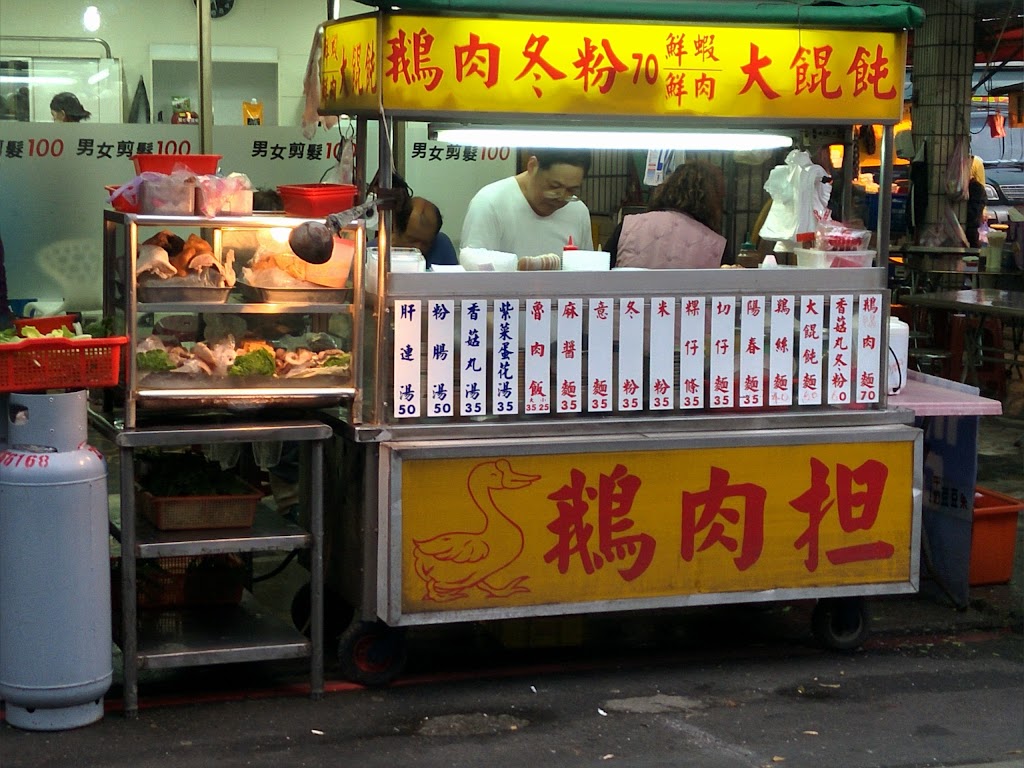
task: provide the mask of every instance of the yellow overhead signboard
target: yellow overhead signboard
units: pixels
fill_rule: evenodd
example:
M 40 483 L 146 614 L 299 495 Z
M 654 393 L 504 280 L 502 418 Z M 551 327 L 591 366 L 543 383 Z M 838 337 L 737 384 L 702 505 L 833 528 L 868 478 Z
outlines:
M 902 106 L 906 47 L 906 34 L 898 32 L 766 28 L 707 24 L 643 23 L 442 17 L 385 14 L 382 41 L 378 47 L 375 17 L 335 22 L 325 28 L 321 110 L 332 114 L 377 108 L 379 95 L 385 108 L 400 114 L 498 114 L 665 117 L 816 120 L 866 123 L 899 121 Z
M 910 441 L 689 449 L 438 459 L 403 458 L 401 468 L 402 613 L 411 613 L 666 597 L 670 596 L 910 582 L 912 570 L 914 443 Z

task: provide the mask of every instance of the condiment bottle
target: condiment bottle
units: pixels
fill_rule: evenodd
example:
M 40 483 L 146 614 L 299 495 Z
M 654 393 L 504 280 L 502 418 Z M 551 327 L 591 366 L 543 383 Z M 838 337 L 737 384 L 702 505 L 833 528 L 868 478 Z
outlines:
M 563 247 L 563 258 L 566 251 L 577 251 L 578 247 L 573 240 L 572 235 L 569 235 L 568 242 Z M 561 269 L 563 265 L 560 262 L 559 268 Z
M 741 250 L 737 256 L 736 263 L 741 266 L 749 268 L 754 268 L 758 267 L 762 260 L 762 256 L 752 243 L 748 239 L 741 245 Z

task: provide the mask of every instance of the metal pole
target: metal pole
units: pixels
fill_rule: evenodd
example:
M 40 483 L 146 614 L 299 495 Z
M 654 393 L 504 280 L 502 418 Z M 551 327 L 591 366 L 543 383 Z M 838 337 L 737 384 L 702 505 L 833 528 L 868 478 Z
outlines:
M 880 158 L 879 191 L 877 230 L 876 238 L 878 266 L 883 267 L 888 267 L 889 240 L 891 213 L 893 170 L 894 127 L 890 123 L 883 127 Z
M 378 211 L 379 220 L 377 241 L 378 245 L 375 344 L 374 385 L 374 399 L 372 411 L 372 423 L 380 425 L 384 421 L 385 397 L 390 377 L 385 376 L 389 363 L 385 341 L 388 333 L 390 308 L 384 303 L 387 292 L 386 277 L 390 267 L 390 239 L 393 214 L 388 206 L 382 206 Z M 385 115 L 382 92 L 382 88 L 379 106 L 378 157 L 378 181 L 380 188 L 386 192 L 392 188 L 391 140 L 393 125 L 392 119 Z M 384 51 L 383 31 L 386 19 L 385 12 L 381 9 L 378 13 L 377 34 L 377 51 Z M 383 56 L 377 56 L 378 83 L 383 82 Z
M 389 378 L 385 375 L 389 362 L 385 343 L 389 325 L 390 306 L 386 303 L 387 287 L 385 282 L 390 266 L 390 238 L 393 220 L 393 212 L 389 206 L 378 207 L 379 224 L 377 236 L 378 250 L 377 268 L 376 327 L 376 356 L 374 376 L 374 398 L 372 424 L 383 424 L 385 400 Z M 378 181 L 380 189 L 385 193 L 392 188 L 392 171 L 389 141 L 393 124 L 392 119 L 383 115 L 379 121 L 378 156 Z
M 213 150 L 213 128 L 212 67 L 211 10 L 208 0 L 196 2 L 198 26 L 198 52 L 200 145 L 200 154 L 211 154 Z

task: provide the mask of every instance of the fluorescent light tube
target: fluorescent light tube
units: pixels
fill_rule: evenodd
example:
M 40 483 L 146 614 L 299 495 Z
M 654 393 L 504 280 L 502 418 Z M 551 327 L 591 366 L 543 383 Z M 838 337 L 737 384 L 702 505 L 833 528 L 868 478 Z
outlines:
M 534 128 L 452 126 L 437 126 L 431 133 L 439 141 L 457 145 L 492 147 L 530 147 L 616 149 L 680 149 L 729 151 L 786 148 L 792 146 L 792 138 L 779 134 L 724 129 L 717 131 L 594 130 L 578 128 L 565 130 Z

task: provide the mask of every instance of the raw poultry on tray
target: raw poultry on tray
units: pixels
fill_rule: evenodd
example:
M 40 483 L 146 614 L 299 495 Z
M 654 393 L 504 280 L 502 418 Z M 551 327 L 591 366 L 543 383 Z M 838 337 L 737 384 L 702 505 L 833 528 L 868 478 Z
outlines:
M 151 335 L 141 340 L 135 351 L 137 368 L 141 375 L 163 373 L 201 378 L 236 377 L 261 377 L 281 379 L 309 378 L 322 375 L 335 376 L 349 376 L 351 369 L 351 354 L 335 347 L 326 334 L 307 334 L 306 337 L 297 337 L 275 343 L 250 339 L 237 343 L 232 335 L 210 342 L 199 341 L 189 345 L 166 344 L 159 336 Z
M 234 268 L 234 250 L 228 250 L 221 261 L 214 253 L 212 246 L 204 239 L 192 233 L 185 240 L 167 230 L 162 230 L 142 243 L 139 248 L 136 264 L 136 276 L 140 283 L 158 280 L 161 286 L 176 285 L 194 287 L 232 288 L 236 280 Z

